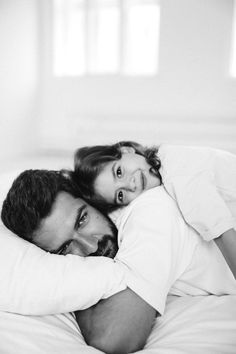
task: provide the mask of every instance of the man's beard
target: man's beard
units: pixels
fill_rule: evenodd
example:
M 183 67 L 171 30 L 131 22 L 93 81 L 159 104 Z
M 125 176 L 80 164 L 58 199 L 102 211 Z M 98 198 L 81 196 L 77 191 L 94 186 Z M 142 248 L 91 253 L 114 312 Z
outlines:
M 89 254 L 89 256 L 102 256 L 112 258 L 114 258 L 118 250 L 118 239 L 117 241 L 118 235 L 118 231 L 116 227 L 113 222 L 109 219 L 108 220 L 111 231 L 111 235 L 104 235 L 102 239 L 99 241 L 98 242 L 98 246 L 97 250 L 93 253 Z

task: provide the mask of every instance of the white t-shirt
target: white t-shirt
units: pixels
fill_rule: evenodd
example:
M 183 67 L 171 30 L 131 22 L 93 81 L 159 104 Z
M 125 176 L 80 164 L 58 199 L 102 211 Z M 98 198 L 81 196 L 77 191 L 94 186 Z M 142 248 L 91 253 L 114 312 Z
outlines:
M 158 156 L 161 161 L 160 173 L 162 177 L 162 181 L 168 193 L 176 200 L 185 220 L 189 224 L 202 235 L 205 240 L 210 240 L 219 236 L 224 232 L 232 228 L 236 228 L 236 155 L 232 154 L 228 152 L 210 148 L 190 147 L 164 144 L 159 147 Z
M 119 229 L 119 250 L 115 260 L 126 268 L 127 282 L 128 286 L 153 307 L 162 315 L 164 311 L 167 294 L 182 295 L 209 295 L 236 294 L 236 281 L 221 253 L 213 241 L 206 242 L 199 236 L 195 230 L 185 223 L 175 201 L 168 195 L 163 186 L 159 186 L 145 192 L 124 209 L 115 222 Z

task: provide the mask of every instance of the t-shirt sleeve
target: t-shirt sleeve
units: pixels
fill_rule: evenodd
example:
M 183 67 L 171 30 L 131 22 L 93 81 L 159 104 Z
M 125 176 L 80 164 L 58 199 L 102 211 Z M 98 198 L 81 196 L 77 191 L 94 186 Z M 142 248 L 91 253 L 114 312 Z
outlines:
M 163 314 L 167 295 L 171 286 L 179 274 L 180 270 L 177 260 L 177 256 L 172 241 L 178 226 L 178 217 L 176 220 L 176 214 L 172 207 L 172 204 L 164 200 L 159 202 L 158 199 L 141 203 L 133 208 L 126 221 L 120 230 L 122 241 L 115 261 L 122 263 L 126 268 L 126 276 L 127 286 L 134 291 L 161 314 Z
M 124 272 L 122 268 L 112 260 L 104 257 L 82 257 L 70 255 L 64 256 L 50 254 L 14 235 L 0 223 L 0 282 L 1 286 L 0 297 L 0 310 L 4 311 L 30 315 L 40 315 L 62 313 L 88 308 L 96 303 L 102 298 L 108 297 L 126 288 L 124 280 Z
M 209 241 L 219 236 L 226 231 L 235 227 L 235 221 L 227 205 L 214 184 L 214 182 L 210 177 L 208 172 L 204 171 L 194 176 L 178 176 L 172 179 L 170 184 L 166 184 L 166 188 L 176 200 L 186 222 L 191 226 L 207 241 Z

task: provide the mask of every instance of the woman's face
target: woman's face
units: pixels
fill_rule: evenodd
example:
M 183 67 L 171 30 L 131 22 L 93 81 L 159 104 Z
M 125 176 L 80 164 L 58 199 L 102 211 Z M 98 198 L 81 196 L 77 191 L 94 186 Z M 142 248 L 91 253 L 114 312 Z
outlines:
M 96 179 L 94 185 L 95 194 L 103 198 L 108 203 L 114 205 L 126 205 L 128 204 L 143 192 L 149 189 L 160 185 L 160 181 L 158 177 L 152 174 L 150 171 L 151 166 L 147 163 L 145 158 L 142 155 L 136 154 L 134 149 L 129 147 L 122 147 L 122 155 L 120 159 L 107 163 Z

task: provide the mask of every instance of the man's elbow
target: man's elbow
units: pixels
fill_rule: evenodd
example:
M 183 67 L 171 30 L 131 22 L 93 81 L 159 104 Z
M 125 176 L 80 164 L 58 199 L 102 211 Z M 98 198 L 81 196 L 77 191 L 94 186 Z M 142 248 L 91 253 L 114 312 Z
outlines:
M 142 339 L 133 337 L 134 338 L 118 338 L 109 332 L 105 333 L 99 335 L 95 334 L 96 335 L 90 334 L 89 338 L 85 338 L 87 344 L 93 347 L 98 349 L 107 354 L 126 354 L 135 352 L 144 348 L 145 343 Z

